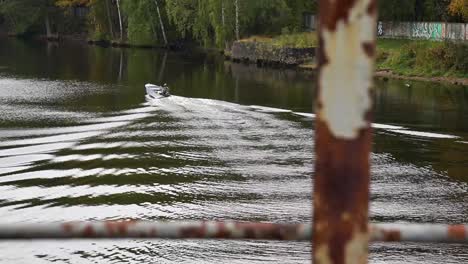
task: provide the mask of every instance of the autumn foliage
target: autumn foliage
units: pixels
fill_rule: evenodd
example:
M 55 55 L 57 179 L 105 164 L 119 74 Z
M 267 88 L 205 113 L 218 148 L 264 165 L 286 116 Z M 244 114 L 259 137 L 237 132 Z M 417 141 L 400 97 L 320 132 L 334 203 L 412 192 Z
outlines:
M 79 5 L 89 5 L 91 1 L 89 0 L 56 0 L 55 3 L 56 6 L 63 7 L 67 7 Z
M 468 20 L 468 0 L 451 0 L 451 2 L 448 8 L 450 13 L 453 15 L 458 16 L 456 15 L 461 16 L 466 20 Z

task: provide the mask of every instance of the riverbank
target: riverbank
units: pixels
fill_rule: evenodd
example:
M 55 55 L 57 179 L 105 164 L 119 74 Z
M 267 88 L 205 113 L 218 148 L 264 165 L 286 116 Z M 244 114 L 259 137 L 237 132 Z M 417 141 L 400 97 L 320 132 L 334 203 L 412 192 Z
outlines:
M 424 41 L 385 39 L 379 39 L 377 43 L 376 77 L 385 78 L 449 83 L 453 84 L 468 86 L 468 44 L 445 42 Z M 251 63 L 263 67 L 282 67 L 295 68 L 299 70 L 316 71 L 315 54 L 315 48 L 318 44 L 314 33 L 305 33 L 282 35 L 275 37 L 254 36 L 234 43 L 231 49 L 222 51 L 218 49 L 198 47 L 195 43 L 188 43 L 178 42 L 165 47 L 158 45 L 137 45 L 116 41 L 108 42 L 87 40 L 85 35 L 61 36 L 60 40 L 75 41 L 106 47 L 123 48 L 145 48 L 166 49 L 175 51 L 194 50 L 201 52 L 211 53 L 214 51 L 224 53 L 225 58 L 236 62 Z M 239 51 L 240 56 L 233 56 L 234 47 Z M 35 38 L 45 40 L 44 36 L 38 36 Z
M 459 85 L 468 85 L 468 44 L 449 42 L 441 42 L 417 40 L 405 40 L 379 39 L 377 43 L 376 77 L 437 82 L 446 82 Z M 297 67 L 301 70 L 316 71 L 315 52 L 317 41 L 314 33 L 301 33 L 303 34 L 285 35 L 277 37 L 262 37 L 256 36 L 241 40 L 234 43 L 231 50 L 226 51 L 230 60 L 254 63 L 259 65 L 290 66 Z M 292 48 L 295 52 L 294 56 L 290 55 Z M 289 59 L 277 59 L 286 57 Z
M 434 82 L 443 83 L 450 83 L 455 85 L 459 85 L 468 86 L 468 78 L 458 77 L 443 77 L 445 76 L 433 77 L 411 76 L 402 75 L 394 72 L 390 70 L 381 70 L 377 69 L 375 73 L 376 78 L 391 79 L 409 80 L 416 81 Z
M 413 40 L 378 39 L 375 77 L 386 79 L 388 78 L 397 79 L 447 83 L 468 86 L 468 45 L 461 43 Z M 225 57 L 236 62 L 252 63 L 260 66 L 287 67 L 295 67 L 299 70 L 315 71 L 316 67 L 314 50 L 318 43 L 315 33 L 284 34 L 276 37 L 255 36 L 235 42 L 230 50 L 224 50 Z M 126 48 L 133 45 L 121 45 Z
M 377 57 L 376 62 L 378 71 L 392 72 L 392 75 L 399 75 L 414 78 L 414 77 L 444 79 L 468 79 L 468 44 L 451 42 L 422 41 L 406 40 L 379 39 L 377 46 Z

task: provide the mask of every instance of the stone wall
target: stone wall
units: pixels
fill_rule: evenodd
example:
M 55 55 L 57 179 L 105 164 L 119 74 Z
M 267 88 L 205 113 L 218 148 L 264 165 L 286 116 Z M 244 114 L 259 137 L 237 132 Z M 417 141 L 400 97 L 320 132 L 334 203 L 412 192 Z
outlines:
M 378 22 L 377 29 L 378 36 L 382 38 L 398 38 L 415 39 L 438 40 L 468 41 L 468 24 L 458 23 L 430 22 Z
M 235 41 L 232 46 L 230 55 L 233 60 L 242 61 L 247 61 L 259 64 L 266 64 L 287 65 L 292 66 L 301 64 L 314 58 L 315 54 L 315 48 L 284 48 L 276 47 L 267 43 L 255 42 Z

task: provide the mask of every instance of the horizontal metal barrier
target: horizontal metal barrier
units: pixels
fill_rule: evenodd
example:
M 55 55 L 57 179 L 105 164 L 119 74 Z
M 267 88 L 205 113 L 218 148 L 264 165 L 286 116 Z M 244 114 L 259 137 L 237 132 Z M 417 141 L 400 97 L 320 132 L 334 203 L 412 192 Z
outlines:
M 166 239 L 238 239 L 271 240 L 311 241 L 312 231 L 310 223 L 296 224 L 257 223 L 241 222 L 212 222 L 208 221 L 198 222 L 151 222 L 137 221 L 107 222 L 79 222 L 57 223 L 26 223 L 0 224 L 0 239 L 65 239 L 80 238 L 84 239 L 133 238 Z M 400 241 L 404 242 L 459 243 L 468 243 L 468 225 L 401 224 L 372 224 L 370 228 L 370 240 L 376 242 L 393 242 Z

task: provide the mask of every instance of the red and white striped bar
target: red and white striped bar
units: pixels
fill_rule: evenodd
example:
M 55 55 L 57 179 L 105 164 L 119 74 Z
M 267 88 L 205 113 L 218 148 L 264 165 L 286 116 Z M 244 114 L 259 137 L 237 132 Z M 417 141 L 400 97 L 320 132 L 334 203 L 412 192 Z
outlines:
M 405 242 L 450 243 L 468 243 L 468 225 L 453 225 L 431 224 L 377 224 L 370 226 L 371 241 L 390 242 L 399 242 L 397 241 Z
M 111 222 L 83 222 L 26 224 L 26 223 L 0 224 L 0 240 L 27 239 L 98 239 L 121 238 L 172 239 L 234 239 L 269 240 L 311 241 L 312 233 L 310 224 L 283 224 L 236 222 L 155 222 L 133 221 Z M 375 224 L 370 226 L 370 240 L 374 242 L 413 242 L 436 243 L 468 243 L 468 225 L 399 224 Z
M 83 238 L 101 239 L 110 238 L 149 238 L 172 239 L 250 239 L 273 240 L 296 240 L 301 241 L 310 239 L 311 235 L 311 229 L 310 224 L 283 224 L 261 223 L 233 222 L 228 221 L 222 222 L 210 222 L 206 221 L 196 222 L 155 222 L 133 221 L 125 221 L 117 222 L 110 221 L 106 222 L 82 222 L 24 224 L 20 223 L 8 224 L 0 224 L 0 239 L 60 239 Z

